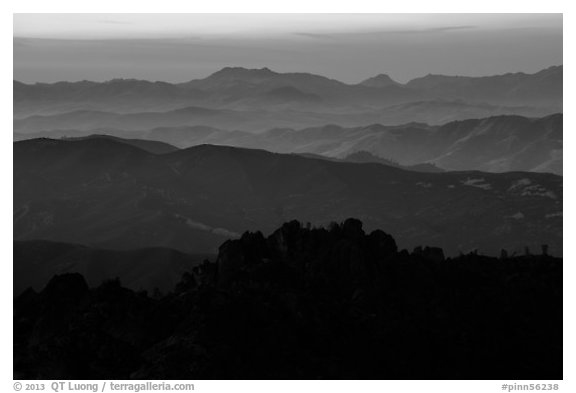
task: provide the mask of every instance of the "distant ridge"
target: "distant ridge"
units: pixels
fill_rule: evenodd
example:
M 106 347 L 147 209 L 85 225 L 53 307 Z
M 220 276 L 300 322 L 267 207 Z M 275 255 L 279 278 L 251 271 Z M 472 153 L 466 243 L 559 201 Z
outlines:
M 128 139 L 107 135 L 100 135 L 94 134 L 89 136 L 81 137 L 65 137 L 61 139 L 72 141 L 86 140 L 95 139 L 108 139 L 119 142 L 128 144 L 154 154 L 163 154 L 173 152 L 179 150 L 178 148 L 167 143 L 159 141 L 148 140 L 138 139 Z
M 516 73 L 483 77 L 462 77 L 431 75 L 414 79 L 405 84 L 398 83 L 383 73 L 357 84 L 349 84 L 319 75 L 305 72 L 279 73 L 266 68 L 250 69 L 239 67 L 226 67 L 204 78 L 176 84 L 130 79 L 117 79 L 100 83 L 88 81 L 28 84 L 13 81 L 14 115 L 17 121 L 39 115 L 55 115 L 80 111 L 94 111 L 119 113 L 124 115 L 149 112 L 168 112 L 182 108 L 203 108 L 207 110 L 249 112 L 248 118 L 230 120 L 226 126 L 233 122 L 238 125 L 233 129 L 256 130 L 277 127 L 303 127 L 329 123 L 335 123 L 346 126 L 358 125 L 360 120 L 373 123 L 380 122 L 399 124 L 414 121 L 437 124 L 448 121 L 502 114 L 515 114 L 536 117 L 562 111 L 563 66 L 555 66 L 533 74 Z M 410 109 L 412 104 L 430 102 L 430 108 L 423 110 Z M 223 127 L 214 119 L 210 124 L 193 124 Z M 392 107 L 406 105 L 402 111 Z
M 393 80 L 389 75 L 385 74 L 379 74 L 379 75 L 367 79 L 361 82 L 360 85 L 371 87 L 379 88 L 393 86 L 400 86 L 401 84 Z
M 498 174 L 479 172 L 422 173 L 374 163 L 357 164 L 233 147 L 201 145 L 164 154 L 153 154 L 120 141 L 97 138 L 74 141 L 37 139 L 14 143 L 14 240 L 38 239 L 85 244 L 99 248 L 128 249 L 147 247 L 169 247 L 185 252 L 212 253 L 224 240 L 237 237 L 246 230 L 271 231 L 278 223 L 291 219 L 304 219 L 321 226 L 354 214 L 363 217 L 368 228 L 393 228 L 402 247 L 412 247 L 425 243 L 441 246 L 451 255 L 477 248 L 495 255 L 503 248 L 517 250 L 527 246 L 536 249 L 547 243 L 551 254 L 558 255 L 562 249 L 562 178 L 551 174 L 516 172 Z
M 96 133 L 113 135 L 126 139 L 136 139 L 162 141 L 180 149 L 201 144 L 212 144 L 251 148 L 258 148 L 281 153 L 312 154 L 339 159 L 343 159 L 362 150 L 372 156 L 371 161 L 378 161 L 373 157 L 384 157 L 406 168 L 417 170 L 479 170 L 491 172 L 522 171 L 549 172 L 557 174 L 563 174 L 563 114 L 555 114 L 539 118 L 533 118 L 511 115 L 504 115 L 447 122 L 438 126 L 415 122 L 394 126 L 388 126 L 377 123 L 366 126 L 343 127 L 335 124 L 301 128 L 275 128 L 259 133 L 226 130 L 218 127 L 191 125 L 178 125 L 139 130 L 120 130 L 114 127 L 93 130 L 88 125 L 85 130 L 74 129 L 71 123 L 55 123 L 54 131 L 13 134 L 16 140 L 39 137 L 86 136 Z M 143 127 L 154 125 L 152 113 L 134 118 L 131 124 L 139 124 Z M 51 122 L 46 117 L 34 124 L 45 126 Z M 193 118 L 197 115 L 184 114 L 180 119 Z M 201 118 L 206 122 L 213 120 L 214 115 Z M 410 167 L 422 163 L 435 164 L 426 166 Z M 427 104 L 419 103 L 416 108 L 423 109 Z M 106 124 L 103 120 L 91 124 Z M 15 122 L 15 129 L 21 123 Z
M 75 244 L 68 244 L 36 240 L 31 241 L 14 241 L 14 295 L 18 295 L 25 290 L 29 288 L 40 290 L 55 273 L 82 272 L 91 286 L 96 286 L 108 280 L 118 278 L 128 287 L 136 291 L 145 290 L 152 294 L 155 289 L 165 293 L 173 288 L 183 273 L 200 264 L 208 255 L 199 255 L 185 254 L 168 248 L 146 248 L 135 250 L 115 250 L 97 249 Z
M 553 65 L 531 74 L 522 72 L 509 72 L 501 74 L 496 74 L 480 76 L 453 75 L 439 74 L 430 74 L 420 77 L 414 78 L 405 83 L 396 82 L 388 74 L 379 74 L 365 80 L 358 84 L 364 84 L 370 81 L 391 81 L 395 84 L 400 85 L 408 85 L 411 83 L 419 83 L 423 80 L 429 80 L 445 78 L 464 79 L 476 79 L 500 77 L 520 77 L 557 75 L 559 73 L 563 72 L 563 65 Z M 211 74 L 204 78 L 191 80 L 194 81 L 212 78 L 258 78 L 263 79 L 275 77 L 281 75 L 308 75 L 325 78 L 322 76 L 308 73 L 298 72 L 291 72 L 281 73 L 271 70 L 267 67 L 259 68 L 232 67 L 225 67 Z M 44 86 L 59 85 L 63 86 L 67 85 L 90 86 L 101 84 L 137 84 L 178 85 L 190 83 L 192 81 L 177 83 L 173 83 L 158 81 L 152 81 L 130 78 L 116 78 L 102 82 L 84 80 L 75 82 L 63 81 L 51 83 L 40 82 L 32 83 L 25 83 L 17 80 L 13 80 L 14 86 Z M 347 83 L 338 81 L 340 83 L 345 84 Z

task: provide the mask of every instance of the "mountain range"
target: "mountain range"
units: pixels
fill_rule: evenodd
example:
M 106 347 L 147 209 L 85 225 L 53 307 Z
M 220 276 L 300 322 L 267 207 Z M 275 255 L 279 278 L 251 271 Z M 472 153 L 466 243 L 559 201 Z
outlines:
M 484 77 L 430 75 L 400 84 L 384 73 L 352 85 L 313 74 L 227 67 L 203 79 L 178 84 L 122 79 L 100 83 L 84 81 L 29 85 L 14 81 L 13 178 L 14 302 L 14 379 L 495 379 L 562 379 L 562 260 L 563 246 L 563 163 L 562 65 L 531 74 L 518 73 Z
M 562 174 L 563 132 L 563 114 L 555 114 L 541 118 L 529 118 L 511 115 L 451 122 L 438 126 L 414 122 L 397 126 L 386 126 L 379 124 L 357 127 L 344 127 L 334 124 L 300 129 L 276 128 L 257 134 L 239 131 L 231 131 L 205 126 L 164 126 L 142 131 L 132 131 L 109 128 L 100 128 L 84 130 L 70 129 L 59 129 L 51 131 L 25 134 L 16 132 L 13 137 L 18 140 L 42 137 L 58 138 L 63 137 L 81 137 L 93 134 L 106 134 L 128 139 L 141 140 L 139 144 L 144 144 L 146 140 L 163 142 L 173 146 L 156 146 L 156 153 L 203 144 L 213 144 L 262 149 L 283 153 L 312 154 L 321 157 L 344 159 L 359 152 L 369 153 L 373 158 L 365 157 L 361 160 L 375 162 L 386 160 L 407 167 L 423 164 L 432 165 L 442 170 L 478 170 L 490 172 L 529 171 Z M 143 127 L 153 125 L 143 120 Z M 91 126 L 103 125 L 96 122 Z
M 434 124 L 474 117 L 484 117 L 505 114 L 514 114 L 526 116 L 543 116 L 562 111 L 563 66 L 554 66 L 533 74 L 515 73 L 486 77 L 469 77 L 430 75 L 401 84 L 382 74 L 357 84 L 348 84 L 321 76 L 307 73 L 278 73 L 268 69 L 247 69 L 239 67 L 227 67 L 205 78 L 177 84 L 126 79 L 117 79 L 105 82 L 69 82 L 26 84 L 14 80 L 14 116 L 19 122 L 33 116 L 65 115 L 85 122 L 89 116 L 99 121 L 124 123 L 121 128 L 139 127 L 132 116 L 124 119 L 123 115 L 153 112 L 156 117 L 174 116 L 179 125 L 208 125 L 219 127 L 235 122 L 233 129 L 256 131 L 279 126 L 302 127 L 332 123 L 354 127 L 371 121 L 395 124 L 418 121 Z M 46 131 L 54 128 L 53 122 L 61 122 L 62 118 L 33 118 L 25 123 L 15 123 L 15 127 L 27 131 Z M 206 124 L 209 113 L 232 117 Z M 185 111 L 187 116 L 181 117 L 179 110 Z M 249 113 L 246 119 L 237 113 Z
M 224 240 L 237 237 L 246 230 L 270 231 L 280 223 L 293 219 L 324 225 L 348 217 L 360 217 L 368 228 L 394 229 L 400 247 L 410 248 L 425 244 L 443 247 L 450 255 L 477 249 L 494 255 L 504 248 L 512 252 L 524 252 L 524 248 L 539 249 L 542 244 L 547 244 L 551 253 L 559 256 L 562 251 L 562 178 L 553 174 L 518 172 L 497 174 L 473 171 L 434 173 L 411 171 L 376 163 L 351 163 L 257 150 L 222 146 L 202 145 L 157 155 L 129 143 L 108 138 L 94 137 L 76 140 L 31 139 L 14 143 L 14 240 L 37 239 L 84 244 L 100 248 L 127 249 L 146 247 L 168 247 L 191 253 L 213 253 Z

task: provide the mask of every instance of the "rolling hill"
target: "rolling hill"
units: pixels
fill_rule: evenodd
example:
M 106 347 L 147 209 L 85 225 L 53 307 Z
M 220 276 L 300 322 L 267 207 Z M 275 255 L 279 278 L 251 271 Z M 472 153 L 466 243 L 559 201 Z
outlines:
M 211 255 L 192 255 L 165 248 L 144 248 L 136 250 L 116 250 L 96 249 L 80 245 L 42 241 L 14 241 L 14 296 L 18 295 L 28 288 L 40 291 L 54 275 L 74 272 L 83 274 L 90 286 L 95 287 L 108 280 L 119 279 L 126 287 L 136 291 L 145 290 L 151 294 L 157 290 L 165 293 L 173 288 L 180 280 L 183 273 L 189 271 Z
M 58 130 L 30 134 L 14 133 L 16 140 L 44 137 L 56 138 L 78 136 L 87 136 L 92 133 L 113 135 L 130 140 L 136 138 L 163 142 L 182 148 L 203 144 L 212 144 L 261 149 L 283 153 L 311 154 L 333 158 L 344 159 L 359 152 L 365 152 L 373 156 L 371 163 L 383 159 L 391 160 L 404 167 L 425 164 L 429 167 L 434 166 L 444 170 L 479 170 L 489 172 L 528 171 L 562 174 L 563 134 L 563 114 L 556 114 L 542 118 L 529 118 L 517 116 L 501 116 L 452 122 L 437 127 L 415 122 L 399 126 L 384 126 L 380 124 L 358 127 L 345 127 L 334 125 L 326 125 L 295 130 L 291 128 L 276 128 L 257 134 L 239 131 L 226 131 L 215 127 L 201 126 L 159 127 L 150 130 L 132 131 L 114 129 L 80 130 Z
M 100 135 L 95 134 L 91 135 L 75 137 L 63 137 L 63 139 L 68 140 L 78 140 L 101 139 L 108 139 L 133 146 L 137 147 L 150 153 L 157 154 L 163 154 L 173 152 L 178 150 L 178 148 L 167 143 L 159 141 L 152 140 L 136 139 L 129 139 L 108 135 Z
M 110 139 L 95 138 L 73 141 L 38 139 L 16 142 L 14 148 L 14 240 L 38 239 L 76 243 L 106 248 L 127 249 L 146 247 L 168 247 L 191 253 L 213 253 L 224 240 L 237 237 L 246 230 L 270 231 L 281 222 L 297 219 L 318 225 L 353 217 L 362 219 L 368 229 L 379 228 L 394 232 L 400 246 L 409 248 L 424 244 L 441 246 L 450 254 L 477 249 L 494 255 L 503 248 L 522 253 L 525 246 L 537 249 L 543 244 L 549 244 L 551 253 L 560 254 L 562 249 L 562 178 L 551 174 L 516 172 L 497 174 L 477 172 L 422 173 L 376 164 L 347 163 L 231 147 L 203 145 L 159 155 Z

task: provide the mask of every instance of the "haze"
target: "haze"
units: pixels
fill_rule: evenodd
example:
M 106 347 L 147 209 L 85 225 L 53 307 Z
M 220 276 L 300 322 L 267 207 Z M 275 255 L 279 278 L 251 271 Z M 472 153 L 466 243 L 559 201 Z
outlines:
M 279 72 L 308 72 L 320 74 L 349 83 L 354 83 L 383 72 L 401 83 L 430 73 L 439 74 L 481 76 L 523 71 L 531 74 L 552 65 L 562 64 L 562 14 L 15 14 L 14 19 L 14 79 L 27 83 L 87 80 L 101 81 L 116 78 L 131 78 L 180 82 L 204 77 L 225 66 L 240 66 L 250 68 L 268 67 Z

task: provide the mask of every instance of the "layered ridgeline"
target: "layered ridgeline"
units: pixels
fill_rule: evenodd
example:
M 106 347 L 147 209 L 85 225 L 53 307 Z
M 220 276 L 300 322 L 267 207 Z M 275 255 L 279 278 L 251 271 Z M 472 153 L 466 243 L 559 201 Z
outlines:
M 125 141 L 96 137 L 80 140 L 33 139 L 14 143 L 14 240 L 39 239 L 83 244 L 107 248 L 124 249 L 158 246 L 196 253 L 213 252 L 224 240 L 237 237 L 246 230 L 261 230 L 267 234 L 283 222 L 294 219 L 321 225 L 351 217 L 362 218 L 368 230 L 378 228 L 395 233 L 399 246 L 409 248 L 424 244 L 440 246 L 450 255 L 477 249 L 484 253 L 499 254 L 501 249 L 507 249 L 510 254 L 540 249 L 546 243 L 551 254 L 560 256 L 562 248 L 562 177 L 550 174 L 515 172 L 496 174 L 477 172 L 424 173 L 375 163 L 359 164 L 222 146 L 203 145 L 157 155 Z
M 125 129 L 140 129 L 148 124 L 177 125 L 203 125 L 252 131 L 263 130 L 274 127 L 306 127 L 332 123 L 348 126 L 373 123 L 398 124 L 415 121 L 439 124 L 453 120 L 507 114 L 530 116 L 542 116 L 562 111 L 562 96 L 563 70 L 561 65 L 532 74 L 516 73 L 486 77 L 468 77 L 429 75 L 401 85 L 383 74 L 357 84 L 347 84 L 317 75 L 302 73 L 279 73 L 266 69 L 225 68 L 203 79 L 177 84 L 139 80 L 122 79 L 99 83 L 90 81 L 26 84 L 14 80 L 14 103 L 15 129 L 32 132 L 61 128 L 84 129 L 98 124 Z
M 213 255 L 189 254 L 166 248 L 153 248 L 149 247 L 132 250 L 112 250 L 93 248 L 82 245 L 36 240 L 14 242 L 13 263 L 14 272 L 13 277 L 14 289 L 14 295 L 18 295 L 28 288 L 40 291 L 54 275 L 75 272 L 83 274 L 89 286 L 95 287 L 108 280 L 116 278 L 120 279 L 125 287 L 136 291 L 145 290 L 152 294 L 156 292 L 165 293 L 173 289 L 180 280 L 183 273 L 190 271 L 206 259 L 213 259 Z
M 267 237 L 260 233 L 245 233 L 240 239 L 223 243 L 215 263 L 205 263 L 186 273 L 170 293 L 161 297 L 130 290 L 114 279 L 92 288 L 78 272 L 55 276 L 40 292 L 28 290 L 14 300 L 14 379 L 473 379 L 507 380 L 526 379 L 562 379 L 562 260 L 544 254 L 494 258 L 472 254 L 446 260 L 441 249 L 425 247 L 409 252 L 399 251 L 394 238 L 381 230 L 365 233 L 359 220 L 350 219 L 326 228 L 309 228 L 295 221 L 283 225 Z
M 301 129 L 275 128 L 259 134 L 237 131 L 230 131 L 204 126 L 164 126 L 142 131 L 129 131 L 110 128 L 102 128 L 95 122 L 87 131 L 66 128 L 36 133 L 14 133 L 15 140 L 43 137 L 59 138 L 88 136 L 95 133 L 104 134 L 130 139 L 137 138 L 164 142 L 174 146 L 164 146 L 158 143 L 154 152 L 167 152 L 177 147 L 184 148 L 201 144 L 213 144 L 262 149 L 283 153 L 308 153 L 332 158 L 368 161 L 372 154 L 374 162 L 387 161 L 410 167 L 421 164 L 426 164 L 446 170 L 478 170 L 492 172 L 523 171 L 548 172 L 562 174 L 563 130 L 563 114 L 556 114 L 541 118 L 529 118 L 518 116 L 501 116 L 452 122 L 439 126 L 432 126 L 421 123 L 413 123 L 397 126 L 374 125 L 347 128 L 335 125 L 326 125 Z M 138 145 L 146 149 L 146 141 L 140 141 Z M 147 122 L 144 127 L 152 127 L 153 123 Z

